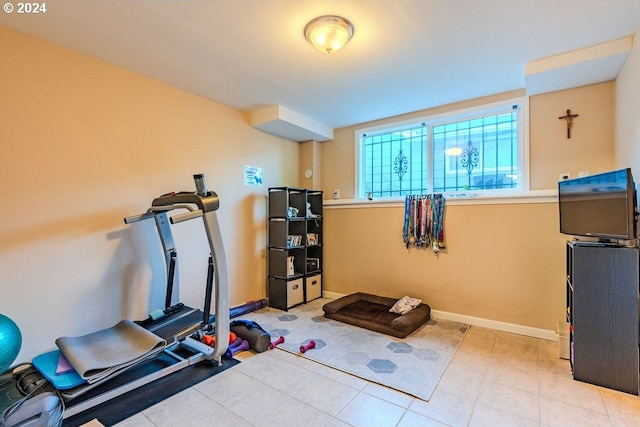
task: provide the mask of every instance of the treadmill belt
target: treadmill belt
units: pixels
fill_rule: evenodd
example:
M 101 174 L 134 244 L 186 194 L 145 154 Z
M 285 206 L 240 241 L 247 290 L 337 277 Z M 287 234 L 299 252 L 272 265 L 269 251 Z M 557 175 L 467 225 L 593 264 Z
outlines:
M 202 324 L 203 312 L 199 310 L 184 306 L 180 311 L 160 321 L 156 324 L 145 326 L 145 328 L 171 343 L 175 336 L 178 340 L 190 334 Z

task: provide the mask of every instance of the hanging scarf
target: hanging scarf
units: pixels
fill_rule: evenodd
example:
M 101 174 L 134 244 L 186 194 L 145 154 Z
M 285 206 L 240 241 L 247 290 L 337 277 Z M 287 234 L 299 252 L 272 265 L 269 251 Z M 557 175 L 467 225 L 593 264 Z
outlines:
M 438 252 L 440 249 L 445 248 L 444 235 L 444 218 L 445 200 L 442 194 L 436 194 L 432 195 L 433 199 L 433 216 L 432 214 L 433 222 L 432 230 L 433 242 L 433 248 L 434 252 Z
M 409 245 L 409 241 L 410 213 L 410 198 L 408 195 L 405 199 L 405 212 L 404 216 L 403 235 L 403 239 L 406 245 L 406 246 L 408 250 Z
M 445 247 L 444 240 L 444 212 L 445 200 L 442 194 L 428 194 L 430 195 L 412 196 L 406 196 L 403 229 L 403 240 L 407 249 L 412 245 L 426 248 L 431 247 L 436 253 L 441 249 Z

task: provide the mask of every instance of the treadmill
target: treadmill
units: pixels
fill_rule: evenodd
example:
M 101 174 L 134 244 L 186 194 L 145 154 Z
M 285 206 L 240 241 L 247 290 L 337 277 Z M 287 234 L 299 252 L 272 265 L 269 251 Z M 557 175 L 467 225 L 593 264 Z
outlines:
M 163 247 L 167 269 L 167 285 L 164 309 L 152 312 L 148 318 L 137 323 L 165 340 L 168 344 L 162 352 L 96 384 L 84 384 L 68 390 L 59 390 L 66 407 L 63 415 L 65 419 L 194 364 L 207 361 L 214 366 L 222 364 L 222 357 L 227 349 L 230 326 L 229 293 L 226 259 L 219 226 L 215 212 L 219 207 L 219 198 L 215 192 L 207 190 L 203 173 L 194 176 L 197 192 L 173 192 L 156 197 L 145 213 L 125 218 L 125 225 L 153 219 Z M 178 259 L 170 225 L 198 218 L 203 220 L 210 250 L 203 309 L 192 308 L 172 300 L 177 299 L 178 291 L 174 285 Z M 191 337 L 215 330 L 215 348 L 207 345 Z M 215 295 L 215 314 L 211 314 L 211 297 Z

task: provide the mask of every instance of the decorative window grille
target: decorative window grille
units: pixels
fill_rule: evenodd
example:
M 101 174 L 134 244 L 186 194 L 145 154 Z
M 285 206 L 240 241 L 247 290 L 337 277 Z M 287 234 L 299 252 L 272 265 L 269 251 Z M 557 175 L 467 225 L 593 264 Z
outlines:
M 448 192 L 516 188 L 518 172 L 518 116 L 517 111 L 511 111 L 503 114 L 492 115 L 440 125 L 433 126 L 433 187 L 435 192 Z
M 426 182 L 423 177 L 427 167 L 427 127 L 423 124 L 410 128 L 390 130 L 382 133 L 374 134 L 362 134 L 361 138 L 362 150 L 362 164 L 363 182 L 362 195 L 368 197 L 390 197 L 426 193 Z
M 522 167 L 524 152 L 522 103 L 510 103 L 501 105 L 448 116 L 424 120 L 401 127 L 397 125 L 371 131 L 364 130 L 358 133 L 359 149 L 359 171 L 358 194 L 360 198 L 375 198 L 405 196 L 432 192 L 449 194 L 486 191 L 522 189 Z

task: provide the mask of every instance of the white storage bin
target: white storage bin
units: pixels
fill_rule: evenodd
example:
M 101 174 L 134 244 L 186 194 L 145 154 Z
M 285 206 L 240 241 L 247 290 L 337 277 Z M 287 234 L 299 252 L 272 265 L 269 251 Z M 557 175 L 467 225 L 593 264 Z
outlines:
M 322 285 L 321 274 L 310 276 L 306 278 L 306 298 L 307 302 L 321 297 L 322 293 Z
M 304 303 L 303 279 L 298 279 L 287 282 L 287 308 L 300 304 Z

